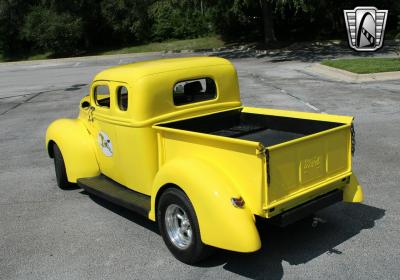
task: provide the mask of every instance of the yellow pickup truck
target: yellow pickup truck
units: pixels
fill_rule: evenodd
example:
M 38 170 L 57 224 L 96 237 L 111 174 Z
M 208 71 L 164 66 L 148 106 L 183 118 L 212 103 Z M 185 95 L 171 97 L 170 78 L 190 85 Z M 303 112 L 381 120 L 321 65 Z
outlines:
M 184 263 L 194 263 L 206 257 L 213 247 L 240 252 L 253 252 L 260 248 L 260 238 L 255 223 L 256 217 L 267 219 L 282 226 L 303 218 L 320 209 L 340 201 L 361 203 L 363 195 L 361 187 L 352 171 L 352 159 L 355 143 L 352 117 L 334 115 L 245 107 L 241 104 L 237 74 L 233 65 L 225 59 L 213 57 L 191 57 L 140 62 L 111 68 L 98 73 L 90 87 L 90 93 L 81 100 L 79 117 L 75 119 L 58 119 L 47 128 L 46 145 L 49 156 L 54 159 L 57 183 L 62 189 L 77 184 L 88 192 L 132 210 L 158 223 L 161 235 L 172 254 Z

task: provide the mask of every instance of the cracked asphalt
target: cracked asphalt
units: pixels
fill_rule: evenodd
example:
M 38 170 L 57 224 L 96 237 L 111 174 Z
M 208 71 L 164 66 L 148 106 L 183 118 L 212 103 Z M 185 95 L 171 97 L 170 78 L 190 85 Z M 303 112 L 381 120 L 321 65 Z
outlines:
M 164 56 L 159 54 L 130 56 L 20 63 L 0 64 L 0 279 L 377 279 L 400 279 L 400 218 L 400 81 L 360 83 L 344 83 L 308 73 L 310 62 L 291 61 L 275 62 L 267 58 L 232 59 L 238 70 L 243 101 L 244 105 L 355 116 L 356 140 L 356 152 L 353 166 L 365 191 L 365 202 L 361 204 L 337 204 L 319 212 L 318 216 L 327 221 L 314 229 L 304 221 L 281 230 L 263 224 L 259 225 L 263 245 L 260 251 L 250 254 L 219 251 L 208 260 L 196 266 L 188 266 L 175 260 L 164 245 L 155 224 L 133 213 L 101 200 L 88 196 L 79 189 L 64 191 L 57 188 L 52 160 L 48 158 L 44 146 L 45 129 L 55 119 L 65 117 L 76 118 L 80 98 L 86 95 L 92 76 L 108 66 Z

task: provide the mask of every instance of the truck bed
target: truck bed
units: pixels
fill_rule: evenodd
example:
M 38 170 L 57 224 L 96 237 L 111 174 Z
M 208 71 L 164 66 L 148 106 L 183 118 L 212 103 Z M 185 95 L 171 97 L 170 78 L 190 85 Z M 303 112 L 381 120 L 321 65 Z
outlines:
M 271 217 L 307 201 L 333 190 L 342 188 L 351 172 L 351 150 L 352 146 L 351 127 L 351 117 L 316 114 L 311 115 L 289 112 L 281 112 L 258 109 L 245 108 L 244 110 L 236 109 L 173 122 L 154 125 L 158 132 L 159 152 L 159 162 L 160 166 L 172 160 L 192 158 L 201 159 L 213 164 L 227 174 L 238 189 L 253 213 L 266 217 Z M 260 155 L 262 143 L 264 156 Z
M 247 140 L 251 141 L 260 142 L 267 147 L 286 142 L 309 135 L 331 129 L 343 125 L 342 123 L 338 123 L 303 119 L 247 113 L 243 112 L 239 109 L 194 118 L 160 125 L 166 127 L 227 137 Z

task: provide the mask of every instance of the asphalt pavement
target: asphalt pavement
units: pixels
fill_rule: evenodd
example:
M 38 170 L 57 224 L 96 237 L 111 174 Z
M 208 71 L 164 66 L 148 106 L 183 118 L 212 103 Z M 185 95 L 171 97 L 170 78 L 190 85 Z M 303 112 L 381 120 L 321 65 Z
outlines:
M 56 186 L 53 162 L 48 157 L 44 146 L 45 128 L 56 118 L 77 117 L 79 99 L 87 94 L 90 81 L 97 72 L 110 66 L 135 61 L 175 55 L 148 54 L 142 55 L 104 57 L 37 62 L 0 64 L 0 279 L 256 279 L 400 279 L 400 273 L 400 154 L 400 80 L 362 83 L 340 82 L 308 72 L 311 62 L 296 60 L 272 60 L 268 58 L 231 58 L 238 69 L 242 98 L 245 105 L 348 115 L 355 116 L 356 139 L 357 143 L 353 166 L 365 193 L 365 202 L 361 204 L 337 204 L 319 212 L 318 216 L 327 221 L 315 228 L 304 222 L 282 229 L 273 228 L 263 224 L 259 225 L 263 246 L 259 252 L 248 254 L 219 251 L 208 260 L 196 266 L 188 266 L 174 259 L 165 246 L 155 224 L 133 213 L 101 200 L 89 196 L 80 189 L 62 191 Z

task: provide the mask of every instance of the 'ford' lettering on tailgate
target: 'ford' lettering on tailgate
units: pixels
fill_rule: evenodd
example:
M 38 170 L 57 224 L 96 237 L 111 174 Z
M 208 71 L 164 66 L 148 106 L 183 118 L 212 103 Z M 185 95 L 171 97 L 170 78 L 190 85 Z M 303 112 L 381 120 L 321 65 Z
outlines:
M 321 164 L 321 160 L 320 156 L 315 156 L 311 158 L 309 158 L 304 160 L 303 169 L 306 170 L 312 168 L 319 168 Z

